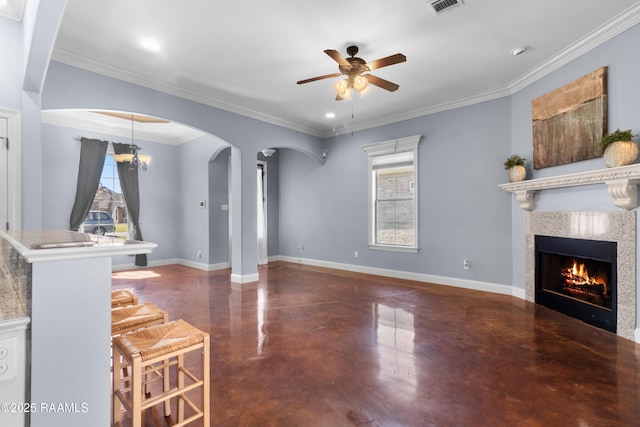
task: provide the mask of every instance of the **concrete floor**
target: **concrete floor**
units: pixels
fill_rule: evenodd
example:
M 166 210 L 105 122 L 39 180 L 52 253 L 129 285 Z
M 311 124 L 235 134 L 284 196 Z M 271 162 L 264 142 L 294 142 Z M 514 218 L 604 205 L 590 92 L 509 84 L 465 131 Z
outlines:
M 640 425 L 640 345 L 547 309 L 509 296 L 300 265 L 278 262 L 260 268 L 260 281 L 239 290 L 231 286 L 228 270 L 207 272 L 180 266 L 169 266 L 114 273 L 113 289 L 131 288 L 142 302 L 149 301 L 168 311 L 170 319 L 183 319 L 211 335 L 211 426 L 625 426 Z M 167 426 L 160 408 L 147 411 L 147 426 Z

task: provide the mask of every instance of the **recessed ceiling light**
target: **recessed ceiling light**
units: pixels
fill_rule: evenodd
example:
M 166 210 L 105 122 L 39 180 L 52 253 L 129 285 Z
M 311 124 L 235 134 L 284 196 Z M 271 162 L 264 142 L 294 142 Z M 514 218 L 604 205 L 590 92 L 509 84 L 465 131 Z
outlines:
M 158 52 L 162 49 L 158 41 L 154 39 L 150 38 L 146 38 L 141 41 L 141 47 L 148 51 L 154 52 Z
M 325 114 L 325 117 L 329 119 L 334 118 L 336 117 L 335 113 L 330 112 Z

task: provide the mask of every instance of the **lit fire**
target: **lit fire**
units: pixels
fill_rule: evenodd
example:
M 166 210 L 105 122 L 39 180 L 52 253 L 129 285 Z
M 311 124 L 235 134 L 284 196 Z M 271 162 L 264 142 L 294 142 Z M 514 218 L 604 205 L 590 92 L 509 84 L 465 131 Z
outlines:
M 574 260 L 572 266 L 562 269 L 561 274 L 565 279 L 565 285 L 570 288 L 572 293 L 594 293 L 602 296 L 607 295 L 607 286 L 606 279 L 598 276 L 590 276 L 584 263 L 579 263 Z

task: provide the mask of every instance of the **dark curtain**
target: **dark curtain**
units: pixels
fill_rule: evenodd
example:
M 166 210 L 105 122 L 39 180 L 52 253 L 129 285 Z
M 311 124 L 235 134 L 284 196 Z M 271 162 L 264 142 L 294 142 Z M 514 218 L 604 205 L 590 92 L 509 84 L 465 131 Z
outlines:
M 140 206 L 140 196 L 138 180 L 138 167 L 131 168 L 129 162 L 117 162 L 117 168 L 123 195 L 128 213 L 129 224 L 133 225 L 135 232 L 134 239 L 139 241 L 143 240 L 140 228 L 139 220 Z M 114 154 L 125 154 L 130 153 L 131 144 L 117 143 L 113 142 Z M 135 266 L 147 266 L 147 258 L 146 254 L 139 254 L 135 256 Z
M 88 139 L 83 137 L 81 140 L 81 146 L 76 195 L 70 218 L 70 230 L 77 231 L 79 227 L 84 221 L 91 208 L 96 193 L 99 185 L 109 141 L 102 141 L 94 139 Z

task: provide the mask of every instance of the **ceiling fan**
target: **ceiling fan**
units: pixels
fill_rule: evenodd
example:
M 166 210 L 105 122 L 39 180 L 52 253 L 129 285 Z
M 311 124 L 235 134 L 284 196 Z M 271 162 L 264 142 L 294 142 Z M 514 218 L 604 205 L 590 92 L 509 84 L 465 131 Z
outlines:
M 298 81 L 297 84 L 303 84 L 319 80 L 345 75 L 346 79 L 340 80 L 333 85 L 337 93 L 336 100 L 350 99 L 351 88 L 363 95 L 370 89 L 369 83 L 391 92 L 396 91 L 400 86 L 371 74 L 362 74 L 370 71 L 406 61 L 406 56 L 399 53 L 367 63 L 362 59 L 355 56 L 358 52 L 358 46 L 348 46 L 347 51 L 349 58 L 344 58 L 338 51 L 329 49 L 323 51 L 338 63 L 340 73 L 329 74 Z

